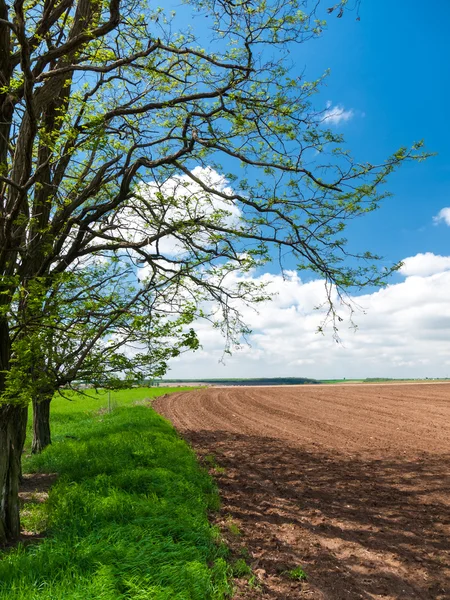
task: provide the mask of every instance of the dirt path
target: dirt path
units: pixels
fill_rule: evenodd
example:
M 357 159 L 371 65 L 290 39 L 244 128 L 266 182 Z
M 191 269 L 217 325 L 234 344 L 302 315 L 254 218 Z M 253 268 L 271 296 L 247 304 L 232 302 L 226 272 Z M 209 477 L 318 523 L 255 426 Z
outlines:
M 224 468 L 215 469 L 223 501 L 220 522 L 236 556 L 249 552 L 247 560 L 256 576 L 252 586 L 241 584 L 235 598 L 335 600 L 450 600 L 450 384 L 341 386 L 282 388 L 215 388 L 167 396 L 154 404 L 211 464 Z M 308 583 L 291 580 L 287 572 L 300 565 L 308 575 Z

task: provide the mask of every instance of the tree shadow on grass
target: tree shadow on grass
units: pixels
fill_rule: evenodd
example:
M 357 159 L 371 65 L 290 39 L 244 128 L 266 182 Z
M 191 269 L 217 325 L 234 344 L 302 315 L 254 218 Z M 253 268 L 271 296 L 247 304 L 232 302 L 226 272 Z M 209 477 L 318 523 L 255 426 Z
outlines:
M 424 455 L 381 458 L 314 451 L 294 446 L 275 438 L 242 435 L 223 431 L 186 432 L 185 436 L 200 454 L 214 453 L 217 463 L 226 470 L 218 476 L 224 511 L 242 527 L 244 540 L 253 555 L 255 568 L 261 567 L 266 575 L 265 597 L 284 599 L 292 597 L 327 598 L 334 600 L 373 599 L 442 600 L 450 598 L 450 489 L 449 456 Z M 280 589 L 279 575 L 300 564 L 304 565 L 314 589 L 307 595 L 286 595 L 286 589 Z M 278 584 L 270 590 L 270 576 L 278 577 Z

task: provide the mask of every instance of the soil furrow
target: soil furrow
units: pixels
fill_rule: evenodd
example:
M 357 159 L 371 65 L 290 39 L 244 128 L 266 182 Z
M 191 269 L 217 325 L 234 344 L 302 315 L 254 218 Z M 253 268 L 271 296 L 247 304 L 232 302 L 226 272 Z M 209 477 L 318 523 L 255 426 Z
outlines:
M 214 454 L 216 466 L 213 470 L 220 488 L 223 504 L 218 522 L 236 557 L 246 556 L 255 578 L 238 580 L 236 598 L 286 600 L 301 598 L 316 600 L 450 600 L 450 384 L 354 385 L 345 386 L 314 386 L 258 388 L 213 388 L 168 396 L 155 402 L 156 409 L 170 419 L 201 456 Z M 307 574 L 307 582 L 293 580 L 288 573 L 300 565 Z

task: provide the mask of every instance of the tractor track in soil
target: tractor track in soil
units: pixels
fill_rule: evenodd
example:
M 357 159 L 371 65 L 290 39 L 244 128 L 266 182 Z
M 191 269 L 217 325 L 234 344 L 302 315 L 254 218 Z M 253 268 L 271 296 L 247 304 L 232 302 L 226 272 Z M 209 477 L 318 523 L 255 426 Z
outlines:
M 450 383 L 437 384 L 305 386 L 291 387 L 217 387 L 170 395 L 156 401 L 153 406 L 174 424 L 180 433 L 206 461 L 222 468 L 212 468 L 222 496 L 222 509 L 216 519 L 236 558 L 246 552 L 255 577 L 251 586 L 243 579 L 237 582 L 236 598 L 285 600 L 307 598 L 311 600 L 450 600 Z M 289 579 L 287 572 L 300 565 L 308 575 L 307 583 Z

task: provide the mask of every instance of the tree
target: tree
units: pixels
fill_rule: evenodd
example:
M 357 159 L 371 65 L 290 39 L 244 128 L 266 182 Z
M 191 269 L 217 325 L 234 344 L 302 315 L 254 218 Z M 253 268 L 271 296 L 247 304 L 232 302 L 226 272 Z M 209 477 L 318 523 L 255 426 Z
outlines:
M 58 286 L 54 281 L 51 290 L 45 289 L 45 300 L 40 304 L 41 314 L 33 313 L 33 322 L 26 323 L 27 337 L 26 350 L 33 348 L 30 365 L 20 354 L 13 368 L 17 371 L 13 378 L 22 385 L 16 394 L 32 398 L 33 410 L 33 430 L 32 453 L 38 453 L 51 443 L 50 420 L 50 404 L 55 392 L 65 390 L 74 383 L 82 383 L 98 388 L 123 389 L 147 379 L 164 375 L 167 369 L 167 361 L 184 351 L 198 348 L 198 340 L 193 329 L 189 327 L 194 317 L 194 306 L 185 303 L 176 305 L 151 278 L 144 287 L 132 284 L 132 268 L 119 262 L 100 261 L 59 277 Z
M 328 7 L 327 9 L 327 13 L 330 14 L 334 13 L 338 18 L 342 18 L 345 12 L 352 11 L 356 11 L 356 20 L 358 21 L 360 20 L 359 11 L 361 3 L 361 0 L 355 0 L 350 7 L 348 4 L 348 0 L 341 0 L 335 4 Z
M 249 269 L 270 259 L 272 250 L 293 255 L 299 269 L 311 269 L 343 293 L 348 287 L 382 283 L 389 272 L 377 270 L 376 257 L 364 252 L 349 257 L 342 233 L 347 221 L 377 208 L 385 178 L 404 160 L 417 156 L 416 148 L 399 150 L 382 164 L 356 163 L 342 146 L 342 138 L 326 128 L 322 111 L 313 109 L 312 99 L 322 80 L 311 82 L 290 75 L 286 59 L 290 46 L 319 35 L 325 24 L 299 0 L 275 0 L 266 4 L 248 1 L 208 0 L 187 4 L 191 17 L 208 24 L 208 35 L 180 29 L 177 19 L 147 6 L 145 0 L 46 0 L 38 4 L 16 0 L 12 7 L 0 0 L 0 491 L 0 541 L 19 535 L 17 491 L 28 398 L 19 392 L 18 377 L 28 377 L 42 356 L 37 346 L 39 323 L 44 326 L 43 308 L 57 279 L 91 256 L 101 253 L 111 259 L 125 255 L 173 293 L 204 293 L 209 298 L 219 298 L 228 317 L 228 295 L 248 293 L 244 279 L 231 291 L 227 288 L 230 271 Z M 227 178 L 217 176 L 223 171 L 219 161 L 226 163 Z

